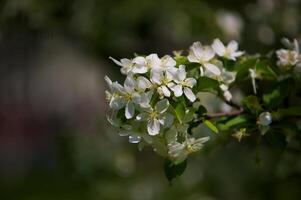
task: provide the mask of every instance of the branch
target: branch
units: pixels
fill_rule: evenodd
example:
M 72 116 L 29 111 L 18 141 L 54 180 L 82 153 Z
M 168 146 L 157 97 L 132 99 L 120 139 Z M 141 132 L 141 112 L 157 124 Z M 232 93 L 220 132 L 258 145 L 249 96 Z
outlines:
M 236 108 L 237 109 L 229 112 L 224 112 L 216 113 L 206 114 L 205 117 L 206 119 L 210 119 L 214 118 L 230 116 L 235 116 L 239 115 L 244 112 L 244 109 L 240 106 L 231 101 L 226 101 L 225 99 L 225 103 L 232 107 Z
M 231 116 L 235 116 L 239 115 L 244 112 L 244 109 L 241 107 L 239 107 L 239 109 L 228 112 L 224 112 L 216 113 L 206 114 L 205 117 L 207 119 L 209 119 L 221 117 Z

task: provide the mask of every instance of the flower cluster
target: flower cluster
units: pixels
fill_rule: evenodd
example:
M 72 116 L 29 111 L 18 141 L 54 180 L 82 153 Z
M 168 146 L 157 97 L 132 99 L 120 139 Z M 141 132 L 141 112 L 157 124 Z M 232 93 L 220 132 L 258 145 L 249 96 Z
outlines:
M 299 45 L 297 40 L 295 38 L 291 43 L 288 39 L 284 38 L 282 41 L 282 42 L 287 49 L 281 49 L 276 51 L 276 56 L 277 54 L 278 60 L 277 65 L 282 68 L 286 69 L 290 69 L 295 66 L 301 67 L 301 56 L 299 50 Z
M 110 90 L 105 92 L 112 112 L 108 118 L 109 122 L 118 129 L 121 136 L 129 136 L 130 143 L 139 143 L 139 146 L 150 145 L 159 154 L 169 159 L 175 163 L 179 163 L 186 159 L 189 154 L 200 150 L 209 138 L 207 137 L 197 139 L 188 133 L 188 123 L 198 117 L 194 112 L 195 106 L 198 101 L 197 89 L 198 85 L 202 85 L 201 78 L 206 77 L 215 80 L 219 85 L 220 94 L 226 101 L 230 101 L 232 96 L 229 90 L 229 86 L 235 79 L 236 73 L 226 70 L 223 64 L 225 60 L 234 61 L 245 52 L 238 51 L 238 44 L 234 40 L 225 46 L 219 39 L 215 39 L 212 45 L 203 45 L 199 42 L 193 43 L 189 50 L 188 55 L 184 56 L 179 54 L 174 56 L 166 55 L 160 58 L 157 54 L 151 54 L 147 56 L 137 56 L 132 59 L 123 58 L 119 61 L 110 57 L 112 61 L 121 67 L 121 73 L 127 76 L 123 85 L 112 81 L 106 75 L 105 79 Z

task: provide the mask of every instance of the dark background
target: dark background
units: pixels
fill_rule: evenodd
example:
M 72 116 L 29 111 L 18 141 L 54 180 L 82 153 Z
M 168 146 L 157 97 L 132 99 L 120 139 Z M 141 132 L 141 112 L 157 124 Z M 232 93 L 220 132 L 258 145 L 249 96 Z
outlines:
M 149 1 L 131 0 L 1 0 L 0 6 L 0 198 L 4 200 L 12 200 L 125 199 L 141 200 L 160 199 L 210 200 L 221 199 L 299 199 L 301 190 L 301 155 L 278 151 L 266 147 L 249 145 L 247 139 L 239 143 L 231 138 L 190 158 L 186 172 L 170 187 L 162 172 L 163 160 L 148 148 L 139 153 L 136 146 L 127 142 L 126 138 L 119 137 L 104 119 L 107 108 L 104 95 L 105 86 L 103 79 L 105 73 L 115 80 L 123 81 L 118 68 L 108 59 L 109 55 L 115 58 L 132 57 L 134 53 L 144 54 L 157 53 L 162 56 L 175 50 L 187 49 L 192 42 L 199 41 L 209 44 L 216 37 L 226 41 L 234 39 L 240 42 L 240 48 L 250 53 L 265 53 L 280 47 L 280 39 L 284 36 L 291 38 L 299 38 L 301 23 L 300 2 L 296 0 L 243 0 L 208 1 L 194 0 L 155 0 Z

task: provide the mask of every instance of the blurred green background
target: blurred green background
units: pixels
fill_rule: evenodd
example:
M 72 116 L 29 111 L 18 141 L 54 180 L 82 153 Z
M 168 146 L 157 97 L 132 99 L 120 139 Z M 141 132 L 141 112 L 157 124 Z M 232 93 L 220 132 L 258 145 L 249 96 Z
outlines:
M 4 200 L 37 200 L 118 199 L 123 200 L 182 199 L 186 200 L 245 199 L 301 199 L 301 152 L 282 152 L 260 145 L 255 148 L 249 144 L 247 139 L 240 143 L 231 138 L 219 136 L 218 145 L 208 146 L 206 150 L 190 158 L 187 171 L 170 186 L 164 176 L 163 169 L 163 160 L 148 148 L 139 153 L 136 145 L 128 144 L 127 139 L 118 136 L 105 120 L 107 109 L 104 94 L 105 87 L 103 79 L 105 73 L 116 80 L 122 80 L 119 70 L 107 57 L 111 56 L 115 58 L 132 57 L 134 53 L 144 54 L 157 53 L 162 56 L 175 50 L 187 49 L 194 40 L 209 43 L 217 36 L 225 41 L 234 39 L 239 41 L 242 49 L 250 53 L 266 53 L 280 46 L 279 40 L 284 36 L 291 38 L 300 38 L 301 3 L 297 0 L 202 0 L 152 0 L 148 1 L 136 0 L 1 0 L 0 4 L 0 198 Z

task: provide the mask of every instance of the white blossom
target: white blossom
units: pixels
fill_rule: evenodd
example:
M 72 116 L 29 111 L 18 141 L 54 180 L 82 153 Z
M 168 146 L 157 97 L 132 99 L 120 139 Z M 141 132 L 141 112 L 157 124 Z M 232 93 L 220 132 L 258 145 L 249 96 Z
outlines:
M 226 68 L 223 68 L 221 73 L 220 80 L 221 81 L 226 84 L 228 85 L 230 84 L 235 80 L 236 76 L 236 72 L 231 72 L 224 69 Z
M 139 56 L 133 59 L 134 65 L 135 66 L 133 71 L 137 72 L 138 73 L 146 73 L 147 71 L 158 70 L 174 70 L 175 66 L 176 66 L 176 62 L 172 57 L 167 55 L 163 57 L 160 59 L 157 54 L 151 54 L 145 57 Z
M 216 60 L 215 65 L 220 68 L 221 73 L 220 75 L 216 75 L 209 71 L 203 72 L 202 71 L 201 76 L 206 76 L 224 83 L 227 85 L 228 85 L 234 81 L 236 77 L 236 72 L 227 71 L 223 66 L 223 63 L 221 61 L 217 61 Z
M 152 87 L 152 83 L 145 77 L 143 76 L 139 76 L 137 79 L 137 89 L 141 91 L 145 91 L 146 89 L 150 89 Z
M 136 119 L 139 121 L 147 121 L 147 128 L 149 135 L 153 135 L 152 136 L 159 134 L 161 125 L 168 126 L 169 126 L 173 123 L 173 119 L 174 119 L 172 115 L 166 112 L 168 110 L 169 104 L 168 100 L 166 99 L 162 99 L 164 100 L 159 101 L 154 108 L 150 107 L 144 110 L 145 111 L 137 115 Z
M 298 64 L 301 60 L 301 56 L 300 58 L 299 52 L 298 52 L 294 50 L 280 49 L 281 50 L 277 50 L 276 52 L 278 59 L 277 65 L 280 66 L 292 66 Z
M 172 85 L 173 76 L 169 71 L 153 70 L 151 73 L 151 81 L 152 83 L 157 85 L 157 91 L 159 94 L 161 98 L 165 96 L 166 97 L 170 97 L 171 95 L 170 89 L 169 89 L 173 84 Z
M 292 66 L 301 64 L 301 58 L 299 50 L 299 45 L 297 40 L 295 38 L 291 43 L 287 38 L 283 38 L 282 41 L 282 43 L 289 49 L 281 49 L 276 51 L 276 54 L 278 58 L 277 65 L 281 67 Z
M 131 119 L 134 115 L 135 111 L 135 105 L 133 104 L 139 104 L 141 99 L 139 93 L 135 91 L 136 86 L 136 82 L 133 78 L 132 76 L 128 76 L 125 81 L 123 87 L 119 84 L 117 82 L 113 82 L 107 77 L 105 77 L 106 80 L 112 93 L 108 92 L 107 93 L 107 97 L 110 101 L 110 107 L 113 109 L 117 110 L 122 108 L 125 107 L 125 116 L 127 119 Z
M 170 71 L 175 70 L 176 62 L 171 56 L 167 55 L 166 55 L 162 57 L 161 60 L 160 69 L 166 70 Z
M 182 95 L 184 91 L 185 96 L 192 102 L 193 102 L 197 99 L 196 98 L 195 94 L 191 90 L 197 82 L 194 78 L 186 78 L 186 74 L 185 67 L 184 65 L 180 65 L 178 70 L 177 71 L 174 76 L 174 80 L 175 84 L 170 85 L 171 90 L 173 91 L 175 96 L 178 97 Z
M 175 164 L 178 164 L 182 162 L 186 159 L 189 154 L 196 152 L 202 149 L 205 142 L 209 141 L 209 137 L 205 137 L 196 139 L 192 137 L 191 138 L 187 138 L 183 143 L 175 142 L 168 145 L 169 151 L 168 153 Z
M 122 97 L 123 93 L 123 87 L 117 82 L 112 82 L 108 76 L 105 76 L 105 80 L 110 90 L 110 92 L 108 91 L 106 91 L 106 99 L 108 100 L 110 108 L 111 108 L 114 110 L 118 110 L 125 106 L 125 102 L 126 103 Z
M 215 54 L 214 50 L 209 46 L 201 46 L 203 45 L 199 42 L 194 42 L 192 46 L 190 47 L 190 51 L 188 56 L 188 60 L 191 62 L 196 63 L 200 63 L 205 69 L 210 71 L 211 72 L 216 75 L 220 75 L 221 73 L 220 69 L 215 65 L 209 62 L 214 58 Z
M 150 91 L 141 93 L 140 96 L 140 100 L 139 105 L 143 108 L 149 108 L 150 106 L 150 102 L 153 94 L 153 90 Z
M 245 53 L 242 51 L 238 51 L 238 44 L 237 42 L 233 40 L 229 42 L 227 46 L 224 45 L 219 39 L 215 39 L 213 42 L 213 44 L 211 45 L 216 54 L 220 56 L 220 57 L 224 57 L 231 60 L 236 60 L 237 57 L 239 57 Z
M 114 63 L 120 66 L 121 66 L 121 70 L 120 68 L 121 73 L 127 75 L 131 73 L 132 73 L 134 66 L 134 64 L 132 60 L 125 58 L 124 58 L 119 61 L 111 57 L 109 57 Z

